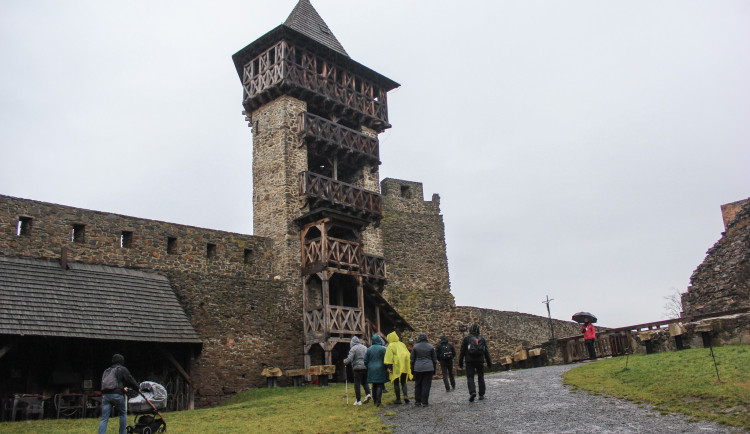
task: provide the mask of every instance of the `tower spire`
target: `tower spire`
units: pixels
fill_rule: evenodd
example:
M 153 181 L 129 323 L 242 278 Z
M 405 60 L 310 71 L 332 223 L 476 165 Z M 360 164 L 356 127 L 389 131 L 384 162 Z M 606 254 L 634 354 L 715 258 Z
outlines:
M 339 53 L 349 57 L 346 51 L 314 8 L 309 0 L 299 0 L 299 1 L 284 23 L 284 25 L 293 29 L 330 48 Z

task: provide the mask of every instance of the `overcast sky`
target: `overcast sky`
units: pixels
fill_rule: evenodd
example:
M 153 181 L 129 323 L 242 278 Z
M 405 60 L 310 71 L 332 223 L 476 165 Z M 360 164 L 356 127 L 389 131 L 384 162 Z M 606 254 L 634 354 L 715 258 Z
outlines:
M 545 296 L 551 296 L 552 317 L 567 320 L 579 309 L 597 314 L 600 326 L 623 326 L 664 319 L 664 297 L 674 290 L 685 292 L 691 274 L 723 232 L 720 205 L 750 197 L 750 1 L 573 1 L 541 0 L 495 1 L 313 0 L 314 6 L 353 59 L 402 84 L 388 95 L 392 128 L 380 135 L 381 176 L 423 182 L 426 199 L 438 192 L 444 217 L 452 291 L 458 304 L 546 315 Z M 286 19 L 297 0 L 253 1 L 45 1 L 1 0 L 0 11 L 0 194 L 240 233 L 252 233 L 251 133 L 241 113 L 242 89 L 230 56 Z

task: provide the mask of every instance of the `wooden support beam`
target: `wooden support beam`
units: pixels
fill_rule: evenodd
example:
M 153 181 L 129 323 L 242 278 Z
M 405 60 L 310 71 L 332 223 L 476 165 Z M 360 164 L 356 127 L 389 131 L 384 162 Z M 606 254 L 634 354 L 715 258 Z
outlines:
M 191 387 L 193 386 L 191 378 L 188 374 L 174 357 L 170 353 L 163 349 L 161 349 L 162 354 L 170 361 L 177 370 L 183 377 Z

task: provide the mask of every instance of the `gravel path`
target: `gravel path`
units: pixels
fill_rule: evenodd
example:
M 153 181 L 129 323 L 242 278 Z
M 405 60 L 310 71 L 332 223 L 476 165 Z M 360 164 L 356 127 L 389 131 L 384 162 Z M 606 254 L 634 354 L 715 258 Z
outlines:
M 485 433 L 634 433 L 714 433 L 747 432 L 708 422 L 689 422 L 681 416 L 665 415 L 629 401 L 591 395 L 583 391 L 571 392 L 569 387 L 563 386 L 561 375 L 566 371 L 578 365 L 562 365 L 503 372 L 485 376 L 487 388 L 486 400 L 469 403 L 465 377 L 456 378 L 456 391 L 446 393 L 441 379 L 434 381 L 431 390 L 429 407 L 416 407 L 412 404 L 406 405 L 392 405 L 395 398 L 392 386 L 388 388 L 390 393 L 384 395 L 383 404 L 388 406 L 381 412 L 381 417 L 394 433 L 460 433 L 464 432 Z M 409 395 L 414 396 L 413 382 L 409 382 Z

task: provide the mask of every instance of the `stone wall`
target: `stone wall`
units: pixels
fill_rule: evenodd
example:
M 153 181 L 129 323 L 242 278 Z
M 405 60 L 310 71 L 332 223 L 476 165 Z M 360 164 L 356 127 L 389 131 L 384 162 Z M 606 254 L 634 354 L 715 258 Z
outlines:
M 733 207 L 723 208 L 725 216 L 733 213 L 734 217 L 728 224 L 721 239 L 708 251 L 705 259 L 692 274 L 688 290 L 682 297 L 684 316 L 716 312 L 723 312 L 731 310 L 750 307 L 750 200 L 746 200 L 738 211 Z
M 58 259 L 64 247 L 69 261 L 147 270 L 167 276 L 187 315 L 203 342 L 202 354 L 188 368 L 193 378 L 198 406 L 212 405 L 237 391 L 265 384 L 265 380 L 259 375 L 261 363 L 288 368 L 303 368 L 301 298 L 299 287 L 275 275 L 273 243 L 270 239 L 132 217 L 4 196 L 0 196 L 0 255 L 41 259 Z M 123 231 L 129 234 L 129 246 L 123 246 Z M 74 224 L 79 228 L 78 239 L 72 241 Z M 174 239 L 170 254 L 168 247 L 168 238 Z
M 730 224 L 735 218 L 737 214 L 742 208 L 744 206 L 750 203 L 750 198 L 722 205 L 721 204 L 721 209 L 723 221 L 726 230 Z
M 422 184 L 413 182 L 391 179 L 384 179 L 381 184 L 383 199 L 383 217 L 381 222 L 387 270 L 387 282 L 384 295 L 394 307 L 415 329 L 417 333 L 422 331 L 427 332 L 430 339 L 436 338 L 446 321 L 450 321 L 450 311 L 456 305 L 450 290 L 450 286 L 442 217 L 439 213 L 439 199 L 436 194 L 431 201 L 423 201 Z
M 441 334 L 445 334 L 457 348 L 463 337 L 460 326 L 468 327 L 475 322 L 479 324 L 482 335 L 487 339 L 493 361 L 498 362 L 500 356 L 508 355 L 518 346 L 530 347 L 539 345 L 550 338 L 549 319 L 535 315 L 456 305 L 450 286 L 443 220 L 440 214 L 439 197 L 436 193 L 430 201 L 423 201 L 423 188 L 421 183 L 386 178 L 381 184 L 384 208 L 382 226 L 388 281 L 384 294 L 396 309 L 415 329 L 414 333 L 405 333 L 405 338 L 415 338 L 418 333 L 426 332 L 430 341 L 436 344 Z M 552 320 L 556 337 L 580 334 L 580 325 L 571 322 Z
M 299 280 L 299 274 L 301 258 L 301 243 L 299 229 L 294 220 L 302 215 L 299 194 L 299 173 L 308 169 L 307 151 L 298 132 L 299 114 L 307 110 L 306 102 L 287 96 L 282 96 L 264 105 L 252 113 L 253 131 L 253 234 L 273 239 L 276 252 L 275 265 L 279 274 L 290 280 Z

